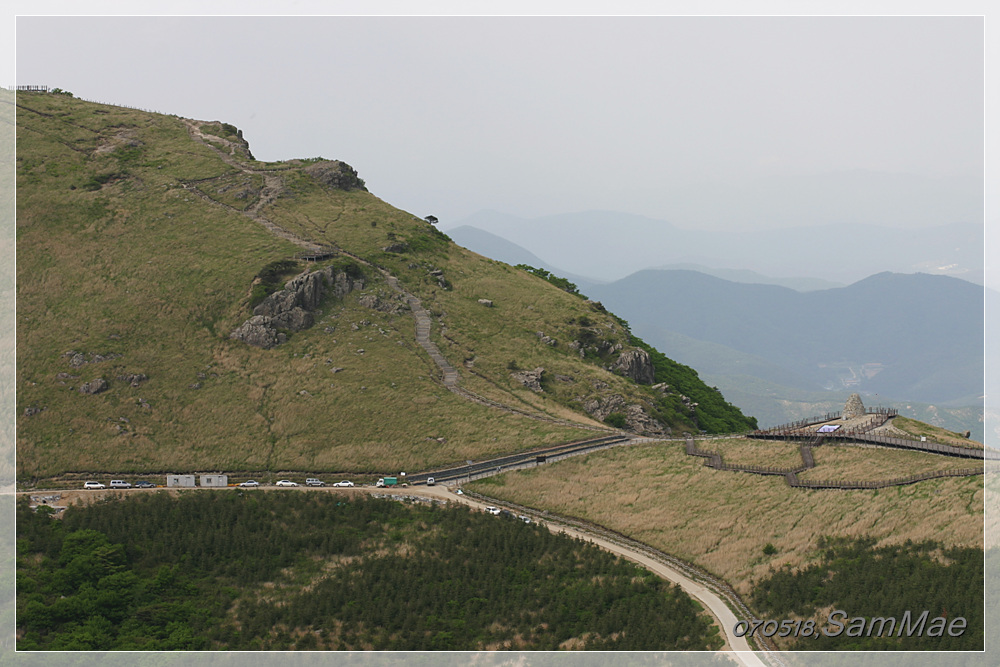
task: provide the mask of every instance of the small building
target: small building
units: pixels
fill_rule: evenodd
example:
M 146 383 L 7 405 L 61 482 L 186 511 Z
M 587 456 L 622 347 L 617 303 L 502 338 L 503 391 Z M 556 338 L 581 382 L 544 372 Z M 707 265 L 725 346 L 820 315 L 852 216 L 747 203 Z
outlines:
M 209 487 L 213 488 L 220 487 L 224 487 L 228 486 L 228 476 L 223 474 L 216 475 L 200 475 L 200 487 Z
M 181 487 L 192 488 L 196 486 L 195 481 L 195 475 L 166 475 L 166 485 L 168 488 L 177 487 Z

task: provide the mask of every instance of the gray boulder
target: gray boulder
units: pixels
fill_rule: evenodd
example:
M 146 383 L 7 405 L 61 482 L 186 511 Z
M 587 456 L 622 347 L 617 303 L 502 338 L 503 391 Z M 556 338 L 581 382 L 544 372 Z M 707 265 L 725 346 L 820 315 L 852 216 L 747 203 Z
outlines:
M 108 382 L 102 378 L 98 378 L 82 385 L 79 389 L 79 393 L 90 395 L 97 394 L 107 390 L 109 386 Z
M 285 338 L 284 334 L 280 334 L 273 325 L 270 317 L 259 315 L 255 315 L 242 324 L 230 334 L 230 338 L 241 341 L 249 345 L 265 349 L 270 349 L 283 342 Z
M 653 384 L 655 374 L 653 365 L 649 353 L 645 350 L 637 348 L 622 352 L 617 360 L 609 369 L 614 372 L 629 378 L 640 384 Z
M 511 377 L 519 382 L 532 391 L 539 392 L 543 391 L 540 382 L 545 368 L 539 367 L 529 371 L 519 371 L 511 373 Z
M 128 383 L 133 387 L 139 387 L 144 382 L 148 380 L 148 377 L 144 374 L 138 373 L 140 374 L 124 374 L 117 376 L 118 380 Z

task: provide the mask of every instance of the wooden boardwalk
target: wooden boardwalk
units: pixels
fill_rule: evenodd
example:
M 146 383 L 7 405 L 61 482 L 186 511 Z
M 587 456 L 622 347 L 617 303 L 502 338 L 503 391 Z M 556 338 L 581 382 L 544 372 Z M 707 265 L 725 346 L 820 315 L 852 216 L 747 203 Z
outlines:
M 974 468 L 925 472 L 905 477 L 871 481 L 815 480 L 801 480 L 797 474 L 816 467 L 812 449 L 823 444 L 829 434 L 814 434 L 809 442 L 801 443 L 799 448 L 802 464 L 793 468 L 785 468 L 725 463 L 719 453 L 698 448 L 692 436 L 686 436 L 685 447 L 688 455 L 706 458 L 705 465 L 718 470 L 745 472 L 762 475 L 782 475 L 789 486 L 795 488 L 828 489 L 875 489 L 905 485 L 936 478 L 979 475 L 984 474 L 984 470 Z M 962 449 L 980 454 L 969 458 L 983 458 L 982 450 L 949 447 L 951 449 Z M 931 448 L 921 448 L 922 451 L 939 454 L 956 455 Z M 948 447 L 937 443 L 916 443 L 920 445 L 936 445 L 940 447 Z M 880 436 L 872 436 L 880 440 Z

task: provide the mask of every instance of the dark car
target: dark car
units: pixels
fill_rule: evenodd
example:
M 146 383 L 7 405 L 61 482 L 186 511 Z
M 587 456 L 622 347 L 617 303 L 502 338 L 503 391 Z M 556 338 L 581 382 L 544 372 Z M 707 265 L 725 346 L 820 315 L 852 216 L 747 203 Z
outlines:
M 154 488 L 157 486 L 151 482 L 143 480 L 139 480 L 132 486 L 135 488 Z

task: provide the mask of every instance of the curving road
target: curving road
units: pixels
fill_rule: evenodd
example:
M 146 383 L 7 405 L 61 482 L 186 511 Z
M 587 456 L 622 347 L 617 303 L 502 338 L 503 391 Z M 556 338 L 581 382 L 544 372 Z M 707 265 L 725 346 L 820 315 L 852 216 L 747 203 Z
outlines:
M 737 637 L 732 630 L 739 619 L 718 595 L 706 587 L 694 581 L 682 573 L 642 553 L 583 530 L 542 519 L 536 520 L 553 531 L 567 534 L 587 541 L 638 564 L 679 586 L 689 595 L 697 600 L 713 614 L 717 623 L 724 632 L 727 644 L 721 654 L 732 659 L 739 664 L 749 667 L 768 667 L 750 647 L 745 637 Z M 487 504 L 463 495 L 457 495 L 445 486 L 400 489 L 399 494 L 435 497 L 450 502 L 458 502 L 480 510 L 486 509 Z M 384 494 L 385 489 L 370 489 Z

